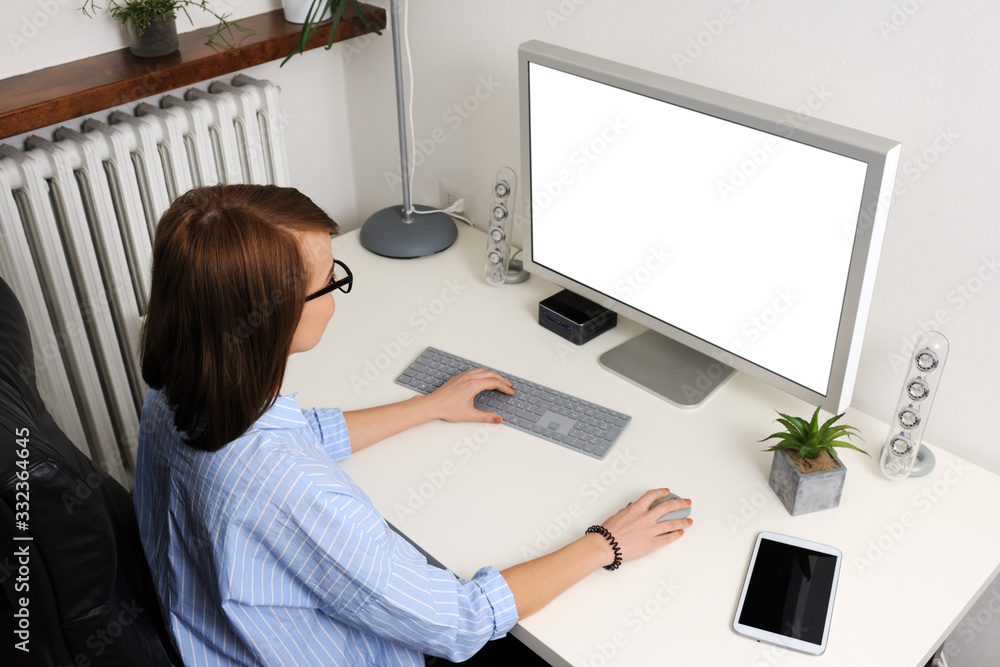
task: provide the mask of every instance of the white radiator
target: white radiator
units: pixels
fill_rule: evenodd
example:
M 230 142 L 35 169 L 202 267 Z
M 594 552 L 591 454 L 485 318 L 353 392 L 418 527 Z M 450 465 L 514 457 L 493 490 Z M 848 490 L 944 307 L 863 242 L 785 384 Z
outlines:
M 207 90 L 189 89 L 183 97 L 164 95 L 157 106 L 144 102 L 135 107 L 133 115 L 115 110 L 105 123 L 90 117 L 82 123 L 82 132 L 59 126 L 51 140 L 32 134 L 21 148 L 0 143 L 0 273 L 24 306 L 31 331 L 39 392 L 56 421 L 78 447 L 130 489 L 133 477 L 139 418 L 145 388 L 139 371 L 138 330 L 148 297 L 151 242 L 157 221 L 173 199 L 194 186 L 221 183 L 269 183 L 286 186 L 289 180 L 276 86 L 238 74 L 231 85 L 216 80 Z

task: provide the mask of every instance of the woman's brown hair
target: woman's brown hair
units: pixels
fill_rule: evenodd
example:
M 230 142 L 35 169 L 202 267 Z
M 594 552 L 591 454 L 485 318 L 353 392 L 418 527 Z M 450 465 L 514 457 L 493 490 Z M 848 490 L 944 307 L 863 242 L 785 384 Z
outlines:
M 143 380 L 152 388 L 162 390 L 175 415 L 175 427 L 185 434 L 188 445 L 200 450 L 215 451 L 243 434 L 271 406 L 280 389 L 292 340 L 307 296 L 309 277 L 300 249 L 299 233 L 315 230 L 337 234 L 338 226 L 313 201 L 293 188 L 255 185 L 220 185 L 193 189 L 176 199 L 158 222 L 153 247 L 151 292 L 140 345 Z

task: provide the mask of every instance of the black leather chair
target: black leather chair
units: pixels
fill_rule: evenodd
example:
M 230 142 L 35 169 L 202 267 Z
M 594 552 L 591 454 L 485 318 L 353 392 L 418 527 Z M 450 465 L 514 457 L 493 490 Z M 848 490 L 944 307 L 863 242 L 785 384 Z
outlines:
M 0 579 L 10 608 L 0 604 L 5 626 L 24 627 L 22 602 L 27 601 L 27 635 L 3 633 L 0 664 L 157 667 L 182 664 L 170 642 L 141 546 L 130 493 L 77 449 L 54 422 L 37 391 L 28 325 L 21 305 L 5 281 L 0 278 Z M 15 648 L 27 636 L 29 654 Z M 25 448 L 19 443 L 19 435 L 27 432 Z

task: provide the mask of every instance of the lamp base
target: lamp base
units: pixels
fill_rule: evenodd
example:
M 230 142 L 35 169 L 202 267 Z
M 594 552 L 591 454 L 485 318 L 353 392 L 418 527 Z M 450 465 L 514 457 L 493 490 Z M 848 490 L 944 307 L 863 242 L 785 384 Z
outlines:
M 387 257 L 405 259 L 420 257 L 443 251 L 452 245 L 457 238 L 457 228 L 453 219 L 447 214 L 427 206 L 418 205 L 413 208 L 420 211 L 438 211 L 434 213 L 414 215 L 411 223 L 404 222 L 403 206 L 397 205 L 380 210 L 370 216 L 361 227 L 360 240 L 363 247 L 376 254 Z

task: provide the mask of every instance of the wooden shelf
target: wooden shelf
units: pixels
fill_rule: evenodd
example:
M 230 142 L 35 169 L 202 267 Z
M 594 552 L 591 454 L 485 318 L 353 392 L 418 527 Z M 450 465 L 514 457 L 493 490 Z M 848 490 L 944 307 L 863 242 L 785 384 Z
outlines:
M 283 9 L 239 20 L 240 24 L 255 33 L 239 37 L 237 46 L 230 48 L 203 43 L 215 27 L 179 34 L 180 47 L 176 53 L 157 58 L 142 58 L 132 55 L 127 48 L 9 78 L 0 82 L 0 139 L 19 134 L 170 90 L 285 57 L 298 43 L 301 26 L 285 22 Z M 336 42 L 371 32 L 349 5 L 337 30 Z M 362 3 L 362 11 L 368 22 L 382 30 L 386 25 L 385 9 Z M 330 22 L 316 30 L 306 49 L 324 46 L 328 42 L 331 26 Z M 294 59 L 286 66 L 295 67 Z

